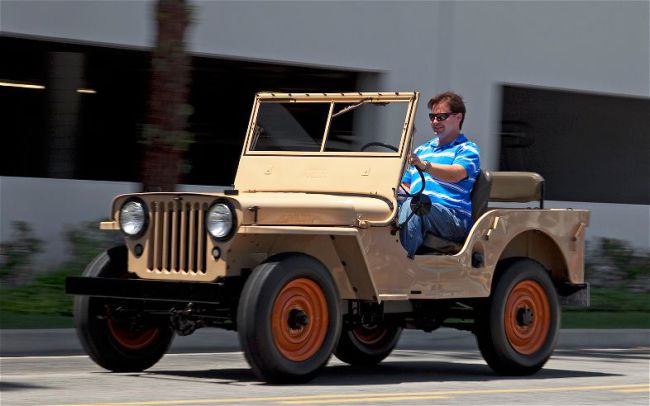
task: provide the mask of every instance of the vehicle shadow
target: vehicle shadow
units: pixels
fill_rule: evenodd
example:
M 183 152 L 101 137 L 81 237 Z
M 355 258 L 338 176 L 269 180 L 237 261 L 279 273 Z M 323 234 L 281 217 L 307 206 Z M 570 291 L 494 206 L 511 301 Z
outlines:
M 317 385 L 335 385 L 340 386 L 362 384 L 380 385 L 406 383 L 427 382 L 480 382 L 512 380 L 534 380 L 564 378 L 613 376 L 612 374 L 587 371 L 551 369 L 546 368 L 531 376 L 517 377 L 500 376 L 494 373 L 487 365 L 456 362 L 434 362 L 428 361 L 424 362 L 412 361 L 389 361 L 373 367 L 355 367 L 344 365 L 338 365 L 327 368 L 313 383 Z
M 544 368 L 532 376 L 516 377 L 510 377 L 497 375 L 485 364 L 475 362 L 480 357 L 473 354 L 454 354 L 454 361 L 442 361 L 420 360 L 416 359 L 425 354 L 413 351 L 406 354 L 398 352 L 393 354 L 390 359 L 372 367 L 356 367 L 343 364 L 337 360 L 333 361 L 313 380 L 305 385 L 326 386 L 386 385 L 405 383 L 432 382 L 477 382 L 513 380 L 529 380 L 617 376 L 616 374 L 587 371 Z M 260 382 L 251 369 L 243 368 L 214 369 L 190 371 L 184 370 L 151 370 L 146 373 L 149 378 L 182 379 L 192 378 L 193 382 L 202 381 L 222 384 L 252 382 Z
M 42 389 L 46 389 L 50 387 L 40 385 L 28 384 L 8 381 L 2 380 L 4 381 L 0 381 L 0 392 L 4 392 L 21 390 Z

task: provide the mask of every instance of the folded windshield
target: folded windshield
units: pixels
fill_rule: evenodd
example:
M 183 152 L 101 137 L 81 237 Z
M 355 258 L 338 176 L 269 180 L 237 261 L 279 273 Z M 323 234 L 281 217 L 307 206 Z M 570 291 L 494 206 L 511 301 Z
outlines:
M 253 129 L 253 135 L 249 150 L 254 151 L 337 152 L 394 152 L 379 144 L 387 144 L 398 149 L 407 117 L 408 101 L 380 102 L 365 99 L 360 101 L 350 102 L 305 102 L 261 101 Z

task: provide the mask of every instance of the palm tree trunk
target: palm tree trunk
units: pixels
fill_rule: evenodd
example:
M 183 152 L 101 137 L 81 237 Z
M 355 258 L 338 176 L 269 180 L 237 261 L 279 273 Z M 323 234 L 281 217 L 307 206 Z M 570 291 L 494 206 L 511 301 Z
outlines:
M 152 55 L 150 94 L 147 122 L 142 135 L 142 140 L 145 146 L 142 168 L 142 183 L 143 191 L 173 191 L 180 178 L 180 170 L 183 153 L 188 148 L 192 136 L 186 131 L 187 119 L 191 111 L 188 101 L 190 77 L 190 59 L 185 50 L 185 38 L 186 30 L 190 22 L 191 10 L 186 0 L 158 0 L 156 4 L 157 36 L 155 48 Z

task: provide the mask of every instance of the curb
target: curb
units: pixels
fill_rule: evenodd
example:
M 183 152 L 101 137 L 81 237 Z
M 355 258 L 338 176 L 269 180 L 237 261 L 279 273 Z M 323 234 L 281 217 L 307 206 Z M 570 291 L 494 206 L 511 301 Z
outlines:
M 85 354 L 78 340 L 74 329 L 55 329 L 9 330 L 0 330 L 0 357 L 27 356 L 43 356 L 56 355 L 60 356 Z M 617 348 L 623 349 L 644 347 L 650 348 L 650 329 L 564 329 L 560 331 L 557 345 L 558 349 Z M 397 347 L 398 349 L 419 350 L 477 350 L 476 342 L 473 333 L 446 328 L 441 328 L 431 333 L 415 330 L 405 330 Z M 235 352 L 240 351 L 237 332 L 206 328 L 186 337 L 176 337 L 168 353 L 213 352 Z

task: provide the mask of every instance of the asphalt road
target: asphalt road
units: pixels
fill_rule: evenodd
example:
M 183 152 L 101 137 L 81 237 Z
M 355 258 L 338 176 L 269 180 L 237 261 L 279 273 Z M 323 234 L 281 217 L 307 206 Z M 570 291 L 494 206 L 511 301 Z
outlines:
M 0 329 L 0 357 L 47 355 L 83 355 L 84 353 L 73 329 L 56 329 L 14 330 Z M 559 335 L 557 347 L 563 349 L 596 348 L 623 348 L 650 347 L 650 329 L 619 329 L 615 330 L 595 329 L 562 329 Z M 398 345 L 398 349 L 425 350 L 441 350 L 476 349 L 475 337 L 471 333 L 448 328 L 441 328 L 431 333 L 413 330 L 405 330 Z M 215 352 L 240 351 L 236 332 L 207 328 L 198 330 L 190 336 L 176 337 L 170 349 L 170 353 Z
M 179 337 L 172 352 L 154 367 L 142 373 L 107 373 L 82 355 L 58 355 L 2 356 L 1 361 L 1 405 L 210 405 L 233 404 L 427 404 L 468 404 L 472 405 L 521 404 L 547 405 L 554 404 L 648 405 L 650 400 L 650 349 L 647 344 L 648 330 L 613 331 L 563 330 L 555 354 L 543 370 L 530 377 L 516 378 L 495 376 L 481 358 L 470 334 L 451 330 L 444 330 L 432 333 L 407 332 L 396 351 L 380 365 L 372 368 L 352 368 L 333 358 L 320 376 L 308 384 L 283 386 L 268 385 L 258 381 L 249 368 L 234 342 L 235 334 L 216 330 L 206 332 L 193 338 L 193 345 Z M 206 344 L 227 350 L 215 352 L 188 352 L 193 348 L 198 351 Z M 2 336 L 2 348 L 9 347 L 6 330 Z M 55 334 L 50 333 L 51 342 L 61 341 Z

